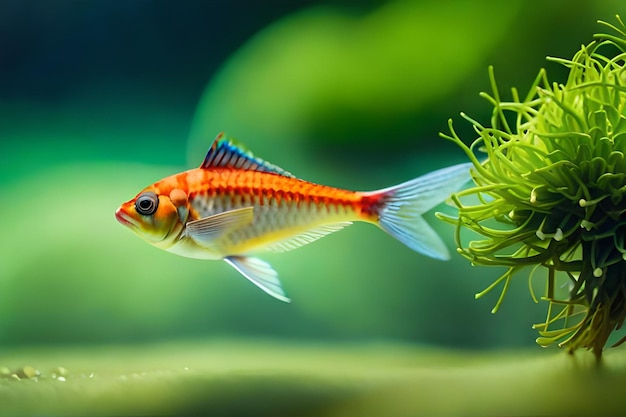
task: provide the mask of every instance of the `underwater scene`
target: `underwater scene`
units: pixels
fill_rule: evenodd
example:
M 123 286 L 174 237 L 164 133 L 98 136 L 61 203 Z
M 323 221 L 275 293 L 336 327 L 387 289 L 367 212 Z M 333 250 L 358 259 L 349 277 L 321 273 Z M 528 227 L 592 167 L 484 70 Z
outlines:
M 626 8 L 619 0 L 525 2 L 395 0 L 201 1 L 4 1 L 0 2 L 0 170 L 2 243 L 0 253 L 0 416 L 67 415 L 431 416 L 440 415 L 617 415 L 625 408 L 626 354 L 622 324 L 626 316 L 626 198 Z

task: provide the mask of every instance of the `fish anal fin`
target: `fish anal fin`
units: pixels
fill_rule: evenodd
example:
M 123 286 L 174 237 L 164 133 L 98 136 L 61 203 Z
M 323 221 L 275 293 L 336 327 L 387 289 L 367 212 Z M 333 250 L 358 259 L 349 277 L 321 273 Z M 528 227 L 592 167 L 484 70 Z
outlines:
M 254 207 L 245 207 L 227 211 L 200 219 L 191 221 L 186 224 L 186 229 L 185 234 L 202 246 L 210 245 L 213 241 L 227 233 L 252 223 L 254 216 Z
M 287 302 L 291 301 L 286 295 L 279 280 L 277 272 L 273 269 L 269 263 L 254 257 L 236 256 L 230 256 L 223 258 L 227 263 L 233 267 L 251 282 L 265 292 L 275 298 L 282 301 Z
M 256 157 L 248 150 L 235 142 L 220 132 L 216 138 L 210 148 L 200 168 L 204 169 L 221 168 L 225 168 L 247 170 L 272 173 L 288 177 L 295 178 L 294 175 L 275 165 Z
M 352 224 L 351 222 L 340 222 L 338 223 L 328 224 L 316 227 L 305 232 L 273 243 L 266 247 L 267 250 L 275 252 L 286 252 L 295 249 L 313 242 L 327 235 L 340 230 Z

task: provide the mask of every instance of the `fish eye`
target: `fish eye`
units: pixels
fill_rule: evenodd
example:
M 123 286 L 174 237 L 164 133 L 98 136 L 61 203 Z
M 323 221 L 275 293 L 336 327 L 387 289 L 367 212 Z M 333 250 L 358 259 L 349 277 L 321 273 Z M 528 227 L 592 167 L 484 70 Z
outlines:
M 157 210 L 159 201 L 157 195 L 153 192 L 145 192 L 138 197 L 135 203 L 135 207 L 136 211 L 143 215 L 151 215 Z

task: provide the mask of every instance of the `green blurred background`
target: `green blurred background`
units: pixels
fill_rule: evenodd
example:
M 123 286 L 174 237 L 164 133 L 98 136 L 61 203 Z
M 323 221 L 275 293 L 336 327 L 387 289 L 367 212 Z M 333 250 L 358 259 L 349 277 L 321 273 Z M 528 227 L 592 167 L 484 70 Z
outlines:
M 163 177 L 198 165 L 216 133 L 225 131 L 247 145 L 256 154 L 308 180 L 349 189 L 367 190 L 385 187 L 466 159 L 461 151 L 437 136 L 452 116 L 462 137 L 473 139 L 473 132 L 457 116 L 461 110 L 486 123 L 491 109 L 477 94 L 488 89 L 487 66 L 493 64 L 502 90 L 517 86 L 524 92 L 543 65 L 553 81 L 565 81 L 565 69 L 545 62 L 545 55 L 569 57 L 599 29 L 595 19 L 610 20 L 624 9 L 621 1 L 530 1 L 484 2 L 472 0 L 432 1 L 184 1 L 42 1 L 3 0 L 0 4 L 0 220 L 2 241 L 0 253 L 0 346 L 119 344 L 221 338 L 268 338 L 292 341 L 386 341 L 469 349 L 532 347 L 536 335 L 530 326 L 544 318 L 546 304 L 533 304 L 523 275 L 515 280 L 499 313 L 490 315 L 498 291 L 476 302 L 473 297 L 503 271 L 472 267 L 456 254 L 450 262 L 434 261 L 411 251 L 372 226 L 358 224 L 297 251 L 265 257 L 279 273 L 292 304 L 281 303 L 264 294 L 223 263 L 183 259 L 148 246 L 114 220 L 115 208 L 147 185 Z M 427 216 L 453 249 L 453 228 Z M 450 206 L 438 209 L 453 214 Z M 542 289 L 541 275 L 534 282 Z

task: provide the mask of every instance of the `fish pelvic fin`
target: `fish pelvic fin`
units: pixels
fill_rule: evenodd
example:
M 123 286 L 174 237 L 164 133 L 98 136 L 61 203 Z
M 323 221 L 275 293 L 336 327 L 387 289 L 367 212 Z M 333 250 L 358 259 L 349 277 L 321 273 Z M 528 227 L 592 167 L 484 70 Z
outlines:
M 277 272 L 272 268 L 270 264 L 258 258 L 242 256 L 229 256 L 224 258 L 227 263 L 233 267 L 251 282 L 265 292 L 275 298 L 288 303 L 291 301 L 286 295 L 279 280 Z
M 437 170 L 414 179 L 392 187 L 364 194 L 364 200 L 371 200 L 378 213 L 378 225 L 389 234 L 413 250 L 436 259 L 445 260 L 450 259 L 450 253 L 442 240 L 421 215 L 449 198 L 451 194 L 459 190 L 464 184 L 470 180 L 470 171 L 471 163 L 465 163 Z

